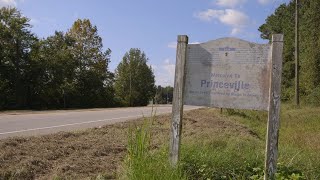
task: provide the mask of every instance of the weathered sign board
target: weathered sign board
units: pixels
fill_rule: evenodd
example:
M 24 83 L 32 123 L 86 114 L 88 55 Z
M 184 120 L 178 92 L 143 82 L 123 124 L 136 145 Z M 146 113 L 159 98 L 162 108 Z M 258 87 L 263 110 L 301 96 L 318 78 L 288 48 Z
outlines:
M 283 35 L 273 35 L 271 44 L 257 44 L 234 38 L 224 38 L 199 44 L 188 44 L 188 36 L 178 36 L 177 55 L 172 116 L 172 133 L 170 145 L 170 156 L 171 162 L 174 166 L 178 161 L 181 138 L 183 107 L 184 104 L 212 107 L 242 109 L 263 110 L 269 112 L 268 123 L 266 154 L 266 172 L 265 179 L 272 179 L 276 171 L 276 166 L 278 142 L 279 119 L 280 105 L 280 96 L 282 61 Z
M 226 108 L 244 109 L 267 110 L 268 106 L 269 80 L 271 56 L 271 48 L 269 44 L 256 44 L 233 38 L 225 38 L 201 44 L 192 44 L 188 45 L 186 67 L 186 77 L 184 99 L 184 104 Z

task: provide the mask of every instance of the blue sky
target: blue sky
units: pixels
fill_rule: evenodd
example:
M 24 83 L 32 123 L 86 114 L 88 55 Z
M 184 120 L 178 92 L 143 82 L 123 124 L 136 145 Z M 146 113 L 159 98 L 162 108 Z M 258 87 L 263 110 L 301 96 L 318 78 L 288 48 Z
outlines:
M 149 64 L 153 67 L 156 78 L 156 85 L 173 85 L 175 61 L 176 41 L 177 35 L 189 35 L 189 43 L 198 43 L 224 37 L 236 37 L 250 41 L 260 43 L 267 43 L 260 38 L 260 34 L 257 30 L 259 26 L 265 22 L 266 17 L 274 12 L 274 9 L 282 3 L 286 3 L 290 0 L 157 0 L 50 0 L 0 0 L 0 7 L 5 6 L 15 6 L 26 16 L 31 19 L 32 30 L 38 37 L 43 38 L 54 34 L 54 31 L 67 31 L 72 25 L 75 20 L 79 18 L 86 18 L 90 19 L 92 23 L 98 27 L 98 33 L 103 39 L 104 48 L 110 48 L 112 51 L 111 57 L 110 70 L 113 71 L 121 60 L 124 54 L 131 48 L 139 48 L 144 51 L 149 59 Z

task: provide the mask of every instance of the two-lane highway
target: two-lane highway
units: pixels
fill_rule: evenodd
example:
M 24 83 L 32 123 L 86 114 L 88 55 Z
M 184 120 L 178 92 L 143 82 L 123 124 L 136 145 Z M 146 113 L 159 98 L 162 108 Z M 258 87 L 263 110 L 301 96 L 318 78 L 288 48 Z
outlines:
M 98 109 L 79 110 L 55 111 L 48 111 L 36 113 L 27 113 L 29 112 L 14 114 L 5 114 L 7 113 L 0 114 L 0 138 L 3 138 L 15 136 L 28 136 L 33 135 L 48 134 L 57 132 L 62 131 L 67 131 L 80 130 L 93 127 L 96 127 L 108 124 L 113 124 L 118 122 L 122 122 L 135 119 L 142 117 L 150 117 L 153 110 L 157 115 L 162 114 L 171 113 L 172 107 L 168 105 L 163 105 L 165 106 L 149 107 L 120 108 Z M 184 106 L 184 110 L 190 110 L 200 108 L 195 106 Z

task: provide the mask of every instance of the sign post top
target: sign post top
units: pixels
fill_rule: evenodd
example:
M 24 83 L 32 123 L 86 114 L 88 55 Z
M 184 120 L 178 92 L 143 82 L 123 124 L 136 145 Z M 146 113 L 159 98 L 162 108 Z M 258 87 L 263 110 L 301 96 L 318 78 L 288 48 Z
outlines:
M 186 35 L 180 35 L 179 34 L 178 39 L 177 41 L 183 43 L 188 43 L 188 36 Z
M 283 42 L 283 34 L 273 34 L 272 37 L 272 42 Z
M 253 42 L 237 38 L 233 37 L 222 37 L 224 38 L 213 39 L 215 40 L 210 40 L 208 41 L 195 44 L 188 44 L 191 45 L 198 45 L 213 46 L 227 44 L 231 46 L 242 46 L 240 47 L 247 46 L 264 46 L 269 45 L 270 47 L 270 43 L 261 43 Z M 282 41 L 281 37 L 281 33 L 280 35 L 275 37 L 276 39 L 276 41 Z

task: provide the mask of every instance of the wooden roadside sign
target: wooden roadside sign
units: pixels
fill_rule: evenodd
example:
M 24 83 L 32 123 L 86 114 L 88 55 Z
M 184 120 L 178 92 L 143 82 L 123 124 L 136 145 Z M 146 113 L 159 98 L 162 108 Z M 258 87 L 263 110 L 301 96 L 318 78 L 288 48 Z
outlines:
M 283 40 L 283 35 L 279 34 L 273 35 L 271 44 L 258 44 L 234 38 L 224 38 L 199 44 L 188 44 L 188 37 L 185 35 L 178 35 L 175 76 L 171 129 L 170 148 L 170 162 L 174 166 L 178 163 L 181 140 L 183 109 L 184 104 L 210 107 L 259 110 L 268 111 L 268 118 L 266 148 L 265 175 L 265 179 L 273 179 L 276 171 L 278 152 L 278 144 L 280 105 Z

